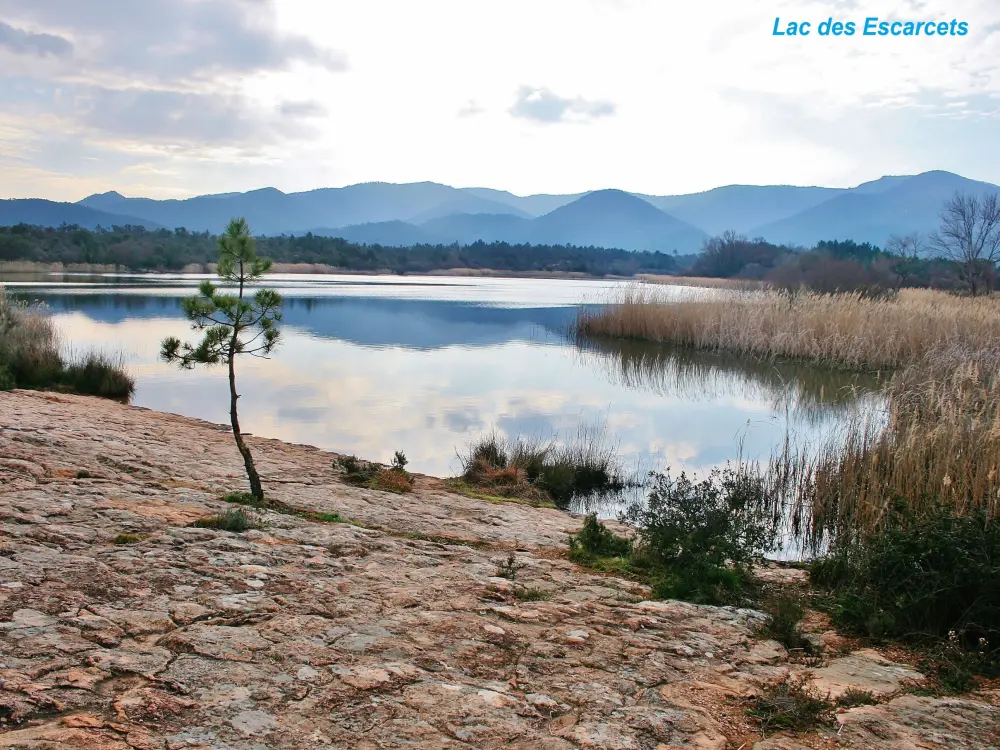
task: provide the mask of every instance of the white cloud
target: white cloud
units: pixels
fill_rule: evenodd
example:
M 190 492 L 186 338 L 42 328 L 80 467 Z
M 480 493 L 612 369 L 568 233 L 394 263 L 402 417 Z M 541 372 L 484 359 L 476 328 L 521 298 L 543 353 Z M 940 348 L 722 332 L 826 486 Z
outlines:
M 486 0 L 474 4 L 463 0 L 347 0 L 338 3 L 286 0 L 153 0 L 124 13 L 122 0 L 71 1 L 0 0 L 0 16 L 17 34 L 20 53 L 0 44 L 0 153 L 17 155 L 17 164 L 0 155 L 5 194 L 78 198 L 95 187 L 161 196 L 248 189 L 271 184 L 287 191 L 373 180 L 402 181 L 434 180 L 457 185 L 486 185 L 518 192 L 570 192 L 609 187 L 659 194 L 692 191 L 733 183 L 853 184 L 884 174 L 939 168 L 1000 182 L 1000 154 L 988 137 L 1000 127 L 1000 6 L 993 0 L 883 0 L 875 5 L 821 0 L 778 0 L 765 4 L 728 0 L 683 4 L 646 0 Z M 968 21 L 969 36 L 928 38 L 832 37 L 782 38 L 771 36 L 774 18 L 863 20 L 867 17 Z M 40 143 L 67 137 L 159 170 L 139 173 L 115 165 L 74 182 L 72 159 L 54 165 Z M 103 113 L 80 105 L 105 90 Z M 33 99 L 16 87 L 35 85 Z M 122 94 L 138 87 L 159 94 Z M 170 175 L 156 162 L 170 157 Z

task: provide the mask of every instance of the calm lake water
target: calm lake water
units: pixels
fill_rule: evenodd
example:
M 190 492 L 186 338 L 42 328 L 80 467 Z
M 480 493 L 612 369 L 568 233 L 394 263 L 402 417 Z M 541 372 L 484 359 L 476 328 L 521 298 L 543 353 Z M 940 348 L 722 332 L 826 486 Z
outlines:
M 578 347 L 565 332 L 581 305 L 597 303 L 620 282 L 564 280 L 308 275 L 275 275 L 269 282 L 285 296 L 283 341 L 271 360 L 246 359 L 238 363 L 241 426 L 248 432 L 387 462 L 398 448 L 408 455 L 411 470 L 443 477 L 458 469 L 457 453 L 477 436 L 494 429 L 510 435 L 569 438 L 583 426 L 601 425 L 631 466 L 703 473 L 738 456 L 766 459 L 788 434 L 798 441 L 815 441 L 834 426 L 849 404 L 875 387 L 872 379 L 799 366 L 752 363 L 735 358 L 630 342 L 601 341 Z M 191 275 L 66 275 L 0 276 L 10 295 L 44 302 L 51 310 L 68 349 L 122 352 L 138 380 L 134 404 L 227 424 L 228 392 L 223 368 L 182 371 L 157 361 L 159 342 L 169 334 L 194 340 L 179 305 L 203 277 Z M 726 292 L 672 286 L 676 298 Z

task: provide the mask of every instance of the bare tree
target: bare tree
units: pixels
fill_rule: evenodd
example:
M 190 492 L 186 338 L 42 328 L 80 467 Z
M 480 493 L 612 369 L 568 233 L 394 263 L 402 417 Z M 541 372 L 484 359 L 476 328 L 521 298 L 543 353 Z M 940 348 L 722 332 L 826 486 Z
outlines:
M 911 277 L 915 278 L 920 267 L 920 258 L 927 248 L 927 242 L 921 234 L 916 232 L 905 235 L 891 235 L 885 244 L 884 251 L 894 259 L 892 263 L 892 270 L 898 277 L 900 286 L 904 286 Z
M 941 215 L 941 227 L 930 236 L 931 246 L 946 257 L 956 262 L 959 266 L 961 278 L 973 296 L 987 291 L 997 262 L 1000 258 L 1000 194 L 994 193 L 978 195 L 958 192 L 946 203 Z

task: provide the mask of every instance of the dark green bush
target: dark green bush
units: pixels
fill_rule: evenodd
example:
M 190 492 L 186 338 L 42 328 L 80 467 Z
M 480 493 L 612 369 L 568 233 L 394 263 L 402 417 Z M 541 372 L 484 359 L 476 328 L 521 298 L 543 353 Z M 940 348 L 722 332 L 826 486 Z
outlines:
M 588 556 L 595 557 L 624 557 L 629 555 L 632 549 L 632 543 L 630 539 L 617 535 L 598 521 L 596 514 L 589 514 L 584 519 L 581 530 L 575 535 L 571 536 L 569 542 L 572 557 Z
M 803 634 L 801 628 L 801 622 L 805 614 L 805 608 L 801 596 L 792 591 L 780 591 L 764 601 L 762 609 L 767 614 L 767 619 L 761 629 L 761 634 L 778 641 L 790 651 L 800 651 L 808 654 L 812 652 L 812 644 Z
M 950 638 L 971 649 L 1000 647 L 1000 525 L 979 509 L 959 517 L 951 510 L 944 507 L 916 518 L 894 510 L 880 533 L 835 544 L 829 557 L 812 565 L 812 582 L 829 588 L 834 596 L 832 619 L 837 626 L 872 637 L 900 637 L 915 640 Z
M 12 374 L 7 366 L 0 364 L 0 391 L 8 391 L 13 389 L 16 387 L 16 383 Z
M 723 471 L 715 470 L 705 479 L 696 482 L 683 473 L 674 480 L 668 473 L 653 474 L 647 504 L 633 504 L 624 518 L 638 529 L 638 540 L 633 553 L 633 562 L 651 569 L 655 595 L 666 598 L 680 598 L 701 603 L 736 603 L 750 580 L 750 570 L 763 554 L 773 548 L 776 536 L 776 520 L 766 499 L 763 480 L 749 469 L 728 467 Z

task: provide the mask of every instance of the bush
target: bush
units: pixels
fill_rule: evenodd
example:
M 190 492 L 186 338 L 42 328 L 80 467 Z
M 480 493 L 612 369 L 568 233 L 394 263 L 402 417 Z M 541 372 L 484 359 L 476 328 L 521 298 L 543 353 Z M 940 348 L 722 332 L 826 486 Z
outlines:
M 813 652 L 812 644 L 802 633 L 800 624 L 805 614 L 805 609 L 800 596 L 792 592 L 783 591 L 776 594 L 764 602 L 763 609 L 768 616 L 761 629 L 761 633 L 779 642 L 790 651 L 801 651 L 807 654 Z
M 574 501 L 593 500 L 621 493 L 636 483 L 627 478 L 620 465 L 616 446 L 607 444 L 602 430 L 583 426 L 574 439 L 564 445 L 519 437 L 511 439 L 493 432 L 476 440 L 460 458 L 462 465 L 461 479 L 477 490 L 501 497 L 513 497 L 531 500 L 549 499 L 558 507 L 565 509 Z
M 632 543 L 630 539 L 617 535 L 598 521 L 596 514 L 589 514 L 584 519 L 581 530 L 575 535 L 571 536 L 569 540 L 571 558 L 584 556 L 599 557 L 626 557 L 631 553 Z
M 750 570 L 763 554 L 774 547 L 777 522 L 766 500 L 763 479 L 747 468 L 734 469 L 727 467 L 725 471 L 713 470 L 705 480 L 691 480 L 683 473 L 675 480 L 668 474 L 651 474 L 653 480 L 647 503 L 633 505 L 623 517 L 637 528 L 638 537 L 632 560 L 651 569 L 654 581 L 654 594 L 664 598 L 677 598 L 704 603 L 732 603 L 738 601 L 741 591 L 749 582 Z
M 98 352 L 90 352 L 80 361 L 66 365 L 60 378 L 61 383 L 68 386 L 77 393 L 127 401 L 131 398 L 135 390 L 135 381 L 126 369 L 121 359 L 116 360 L 106 354 Z
M 715 470 L 705 480 L 695 482 L 682 473 L 675 481 L 667 474 L 651 474 L 652 484 L 646 504 L 633 504 L 622 518 L 637 529 L 635 540 L 616 535 L 597 521 L 596 515 L 587 516 L 579 533 L 570 537 L 570 559 L 609 572 L 637 576 L 651 584 L 654 596 L 714 604 L 741 603 L 750 581 L 750 571 L 763 553 L 774 547 L 777 523 L 773 510 L 765 501 L 763 478 L 745 468 L 737 470 L 728 468 L 723 472 Z
M 834 597 L 832 619 L 835 625 L 875 638 L 900 637 L 914 640 L 951 638 L 970 648 L 979 649 L 984 643 L 995 651 L 1000 643 L 1000 526 L 980 508 L 958 517 L 954 509 L 943 507 L 919 516 L 898 510 L 891 512 L 883 530 L 836 544 L 829 558 L 812 565 L 811 580 L 832 590 Z

